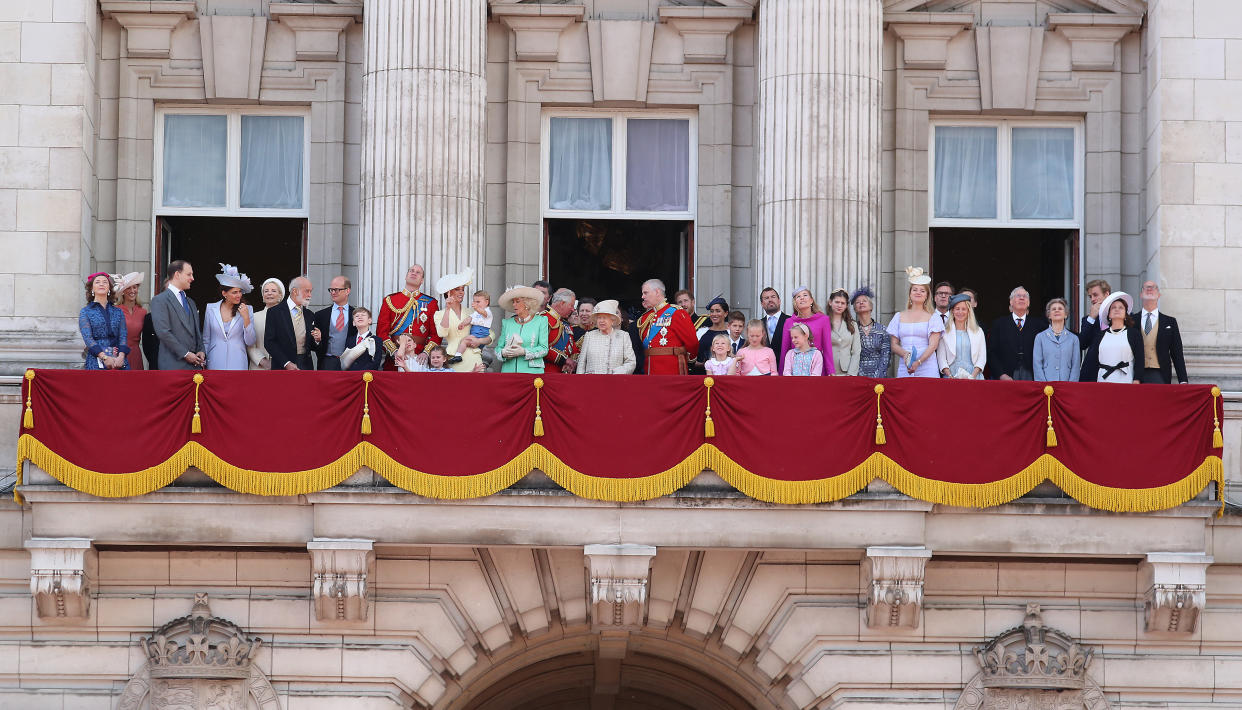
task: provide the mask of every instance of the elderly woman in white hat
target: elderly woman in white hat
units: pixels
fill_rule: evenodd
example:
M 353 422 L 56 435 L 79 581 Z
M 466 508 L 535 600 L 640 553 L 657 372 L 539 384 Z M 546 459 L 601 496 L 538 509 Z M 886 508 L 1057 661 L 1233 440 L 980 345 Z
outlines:
M 128 361 L 130 370 L 144 370 L 140 346 L 147 310 L 141 306 L 139 295 L 139 287 L 145 277 L 143 272 L 132 272 L 127 274 L 113 276 L 115 301 L 124 314 L 126 330 L 126 342 L 130 350 Z
M 629 334 L 619 329 L 622 319 L 619 312 L 619 303 L 615 300 L 604 300 L 595 305 L 593 312 L 596 328 L 584 334 L 576 371 L 579 374 L 633 374 L 636 364 L 636 357 Z
M 500 297 L 499 304 L 504 310 L 513 312 L 514 316 L 503 320 L 501 329 L 498 354 L 501 360 L 501 373 L 544 373 L 543 359 L 548 350 L 548 319 L 537 315 L 543 301 L 543 294 L 535 288 L 524 286 L 513 286 Z
M 474 335 L 472 328 L 473 307 L 464 305 L 465 288 L 473 282 L 473 270 L 467 266 L 462 272 L 444 275 L 436 281 L 435 290 L 444 298 L 442 310 L 437 311 L 434 319 L 436 331 L 446 352 L 450 356 L 449 367 L 458 372 L 472 372 L 485 363 L 483 356 L 482 347 L 492 342 L 494 333 L 490 328 L 490 311 L 487 318 L 488 336 Z
M 267 311 L 285 301 L 285 285 L 277 278 L 268 278 L 261 286 L 260 294 L 265 306 L 263 310 L 253 314 L 251 319 L 255 330 L 255 343 L 247 348 L 247 352 L 249 360 L 249 370 L 271 370 L 270 357 L 264 346 L 264 339 Z
M 1141 383 L 1145 370 L 1144 346 L 1141 330 L 1134 327 L 1130 314 L 1133 307 L 1133 299 L 1128 293 L 1118 291 L 1109 295 L 1100 305 L 1099 329 L 1091 340 L 1080 370 L 1080 382 Z
M 256 333 L 250 308 L 242 299 L 243 295 L 251 292 L 253 288 L 247 275 L 239 273 L 237 267 L 221 263 L 222 272 L 216 275 L 222 298 L 206 307 L 202 332 L 207 369 L 224 370 L 244 370 L 249 368 L 248 348 L 256 343 Z

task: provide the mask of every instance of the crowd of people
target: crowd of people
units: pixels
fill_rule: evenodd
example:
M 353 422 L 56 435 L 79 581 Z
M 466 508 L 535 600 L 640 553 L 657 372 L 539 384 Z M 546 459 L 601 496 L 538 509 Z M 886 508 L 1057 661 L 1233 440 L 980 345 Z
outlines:
M 1030 292 L 1018 285 L 1009 295 L 1009 313 L 986 326 L 976 321 L 977 292 L 933 280 L 920 267 L 907 268 L 907 300 L 885 325 L 876 320 L 875 294 L 867 287 L 832 290 L 823 310 L 808 287 L 793 290 L 792 313 L 784 313 L 780 294 L 769 286 L 760 293 L 761 314 L 751 320 L 718 295 L 701 315 L 690 291 L 676 291 L 670 304 L 662 281 L 650 279 L 641 286 L 642 315 L 630 319 L 615 300 L 586 299 L 542 281 L 506 289 L 496 303 L 509 316 L 495 324 L 490 293 L 478 289 L 466 296 L 475 276 L 469 268 L 438 278 L 433 294 L 424 292 L 425 269 L 419 264 L 408 267 L 403 288 L 386 296 L 375 311 L 350 304 L 352 285 L 346 276 L 335 276 L 327 286 L 332 305 L 315 312 L 309 308 L 314 284 L 304 275 L 285 284 L 270 277 L 259 288 L 264 308 L 256 312 L 243 298 L 254 290 L 249 277 L 227 263 L 216 276 L 221 300 L 208 304 L 202 315 L 187 293 L 195 277 L 192 265 L 179 259 L 166 267 L 164 286 L 144 310 L 138 295 L 144 274 L 93 274 L 86 279 L 86 304 L 79 316 L 87 369 L 144 369 L 162 369 L 365 370 L 611 374 L 693 374 L 760 376 L 844 376 L 1145 383 L 1188 382 L 1177 319 L 1159 311 L 1160 288 L 1151 280 L 1143 283 L 1138 312 L 1133 297 L 1098 279 L 1087 284 L 1090 312 L 1071 330 L 1068 303 L 1060 297 L 1047 302 L 1043 316 L 1031 312 Z

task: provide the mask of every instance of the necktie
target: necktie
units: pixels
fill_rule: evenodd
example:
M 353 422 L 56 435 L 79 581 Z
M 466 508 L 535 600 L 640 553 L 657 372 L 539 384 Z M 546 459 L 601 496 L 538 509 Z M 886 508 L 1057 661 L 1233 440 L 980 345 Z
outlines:
M 1144 330 L 1145 335 L 1149 334 L 1152 326 L 1152 315 L 1149 311 L 1146 315 Z
M 337 310 L 337 316 L 333 326 L 333 330 L 339 331 L 344 329 L 345 320 L 344 313 L 344 307 L 338 305 Z
M 1023 328 L 1023 318 L 1019 317 L 1018 319 L 1017 317 L 1017 329 L 1021 332 Z
M 947 314 L 941 313 L 940 315 L 942 319 L 942 325 L 948 326 L 947 325 Z M 1019 324 L 1019 328 L 1021 327 Z
M 292 309 L 292 320 L 295 337 L 296 347 L 296 352 L 299 354 L 305 353 L 306 349 L 305 341 L 306 337 L 306 333 L 305 322 L 301 316 L 300 307 L 296 306 Z
M 736 355 L 738 351 L 739 343 L 740 342 L 734 342 L 732 345 L 732 354 Z
M 194 322 L 194 317 L 193 310 L 189 304 L 186 296 L 183 291 L 179 291 L 179 298 L 182 306 L 190 320 Z
M 362 344 L 365 339 L 365 335 L 358 335 L 356 345 Z

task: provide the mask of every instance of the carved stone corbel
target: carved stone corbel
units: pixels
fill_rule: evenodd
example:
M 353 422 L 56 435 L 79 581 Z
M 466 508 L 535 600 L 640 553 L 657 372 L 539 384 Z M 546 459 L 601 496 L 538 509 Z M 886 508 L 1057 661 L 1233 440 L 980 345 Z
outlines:
M 1144 600 L 1144 615 L 1147 631 L 1189 634 L 1195 630 L 1200 613 L 1205 606 L 1206 596 L 1206 571 L 1213 561 L 1212 557 L 1202 553 L 1148 553 L 1141 569 L 1146 585 Z
M 1075 71 L 1112 71 L 1118 68 L 1116 46 L 1123 37 L 1141 27 L 1144 18 L 1139 15 L 1102 14 L 1088 13 L 1048 13 L 1048 28 L 1061 33 L 1070 42 L 1071 68 Z
M 91 587 L 96 567 L 96 554 L 92 546 L 92 540 L 85 538 L 33 538 L 26 541 L 25 546 L 31 557 L 31 592 L 34 598 L 39 617 L 44 620 L 84 620 L 89 618 Z
M 161 0 L 156 2 L 133 0 L 104 0 L 99 4 L 104 17 L 114 19 L 126 30 L 126 41 L 127 55 L 133 57 L 170 58 L 172 31 L 182 22 L 197 15 L 197 4 L 192 0 Z
M 959 13 L 899 12 L 885 14 L 884 25 L 902 40 L 901 66 L 914 69 L 944 69 L 947 65 L 949 41 L 973 26 L 975 21 L 974 13 Z
M 507 5 L 493 5 L 491 9 L 492 16 L 504 23 L 514 34 L 515 58 L 520 61 L 554 62 L 558 60 L 559 39 L 562 32 L 573 23 L 581 21 L 585 15 L 585 5 L 511 4 Z
M 367 576 L 369 567 L 374 558 L 373 541 L 361 539 L 336 539 L 316 538 L 306 544 L 312 560 L 313 587 L 312 592 L 318 621 L 363 621 L 367 619 Z
M 348 27 L 361 19 L 363 10 L 361 5 L 338 4 L 272 3 L 269 7 L 270 16 L 293 31 L 296 59 L 300 61 L 314 61 L 321 60 L 332 61 L 341 59 L 340 35 Z
M 729 37 L 742 22 L 752 17 L 754 9 L 747 7 L 711 7 L 665 6 L 658 9 L 658 18 L 678 31 L 683 41 L 683 61 L 688 64 L 719 64 L 726 62 Z
M 864 572 L 869 578 L 866 618 L 869 627 L 902 627 L 917 628 L 920 622 L 926 562 L 933 555 L 930 549 L 920 547 L 878 546 L 868 547 L 864 561 Z
M 656 548 L 652 546 L 629 544 L 615 545 L 588 545 L 584 547 L 585 561 L 590 577 L 592 614 L 594 623 L 598 626 L 632 626 L 641 623 L 650 573 L 650 567 L 656 553 Z

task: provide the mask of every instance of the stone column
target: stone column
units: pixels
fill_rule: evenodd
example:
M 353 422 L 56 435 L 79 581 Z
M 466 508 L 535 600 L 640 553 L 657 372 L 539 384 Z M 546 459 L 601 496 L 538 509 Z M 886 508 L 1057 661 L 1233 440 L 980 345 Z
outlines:
M 364 18 L 366 30 L 361 167 L 360 302 L 374 309 L 385 294 L 402 288 L 406 267 L 418 262 L 426 268 L 428 290 L 438 276 L 470 266 L 479 274 L 483 266 L 484 211 L 485 73 L 486 0 L 366 0 Z
M 809 286 L 822 307 L 832 287 L 852 289 L 862 284 L 878 285 L 880 263 L 882 14 L 881 0 L 763 0 L 759 9 L 758 72 L 759 98 L 757 190 L 759 236 L 754 245 L 755 287 L 774 286 L 781 294 L 785 310 L 791 310 L 790 291 L 799 285 Z

